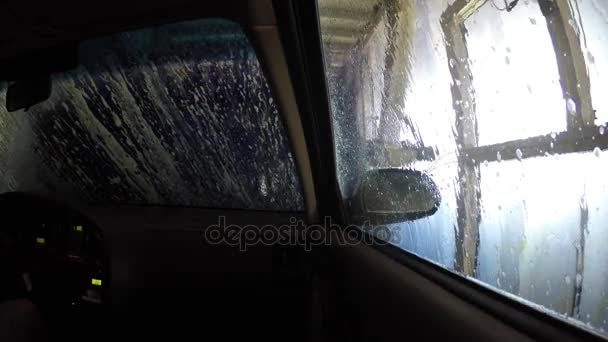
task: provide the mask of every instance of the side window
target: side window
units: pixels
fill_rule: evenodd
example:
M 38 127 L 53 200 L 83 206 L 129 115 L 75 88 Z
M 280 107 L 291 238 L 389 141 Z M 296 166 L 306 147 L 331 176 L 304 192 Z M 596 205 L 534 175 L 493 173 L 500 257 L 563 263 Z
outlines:
M 205 19 L 126 32 L 81 43 L 79 52 L 80 64 L 75 70 L 53 75 L 53 91 L 50 99 L 23 112 L 9 113 L 0 107 L 0 191 L 35 191 L 97 203 L 123 203 L 296 211 L 304 207 L 300 183 L 277 107 L 254 51 L 239 25 L 224 20 Z M 0 85 L 1 104 L 6 96 L 6 82 Z
M 418 170 L 430 175 L 440 188 L 442 204 L 431 217 L 391 225 L 391 243 L 524 301 L 541 305 L 556 315 L 576 320 L 601 333 L 608 328 L 608 252 L 602 243 L 608 239 L 608 171 L 605 97 L 601 93 L 608 78 L 605 37 L 608 8 L 603 2 L 575 0 L 534 0 L 514 2 L 501 0 L 379 1 L 346 1 L 318 0 L 327 76 L 332 107 L 338 175 L 343 196 L 349 199 L 367 170 L 397 168 Z

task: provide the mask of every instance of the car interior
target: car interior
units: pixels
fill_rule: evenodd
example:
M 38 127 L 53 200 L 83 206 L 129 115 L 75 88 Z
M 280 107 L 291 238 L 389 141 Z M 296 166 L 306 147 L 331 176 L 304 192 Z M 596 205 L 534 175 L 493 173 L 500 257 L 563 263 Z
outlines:
M 434 1 L 340 0 L 106 1 L 102 2 L 4 0 L 0 2 L 0 131 L 0 190 L 0 341 L 107 341 L 118 339 L 179 341 L 204 340 L 384 341 L 422 339 L 452 340 L 557 341 L 604 340 L 605 310 L 586 322 L 581 312 L 581 289 L 566 301 L 570 313 L 481 279 L 480 242 L 472 240 L 482 216 L 471 204 L 482 195 L 463 186 L 456 196 L 446 191 L 439 178 L 394 161 L 387 145 L 379 147 L 370 138 L 365 142 L 376 160 L 373 168 L 359 165 L 356 152 L 340 153 L 338 140 L 351 147 L 366 139 L 351 134 L 367 116 L 349 90 L 361 83 L 350 69 L 365 43 L 395 30 L 397 42 L 407 44 L 406 20 L 418 26 L 421 8 L 432 8 Z M 557 58 L 558 92 L 580 90 L 563 106 L 569 120 L 565 132 L 532 138 L 535 147 L 518 148 L 521 139 L 483 147 L 468 145 L 481 120 L 449 126 L 460 155 L 477 159 L 472 162 L 460 158 L 456 163 L 458 183 L 479 182 L 479 167 L 542 156 L 553 147 L 560 153 L 599 153 L 608 147 L 608 136 L 585 120 L 584 92 L 589 88 L 578 75 L 586 66 Z M 444 56 L 445 75 L 463 81 L 445 83 L 449 109 L 465 117 L 469 106 L 459 105 L 484 93 L 467 89 L 469 64 L 459 62 L 475 32 L 465 28 L 464 20 L 477 11 L 493 9 L 488 1 L 454 0 L 438 11 L 437 28 L 448 44 L 434 48 Z M 447 205 L 457 218 L 445 224 L 455 246 L 447 264 L 388 240 L 399 222 L 420 222 L 442 214 Z M 555 10 L 568 0 L 507 1 L 501 15 L 540 5 L 538 12 L 553 18 L 547 27 L 571 27 Z M 412 128 L 414 145 L 399 142 L 399 151 L 421 163 L 433 163 L 446 154 L 425 136 L 424 144 Z M 379 72 L 371 66 L 369 79 L 395 91 L 418 85 L 401 83 L 398 71 Z M 393 128 L 418 126 L 388 118 L 382 134 L 389 137 Z M 417 9 L 414 17 L 390 16 L 409 6 Z M 406 63 L 403 54 L 394 52 L 387 67 Z M 278 236 L 269 236 L 255 227 L 279 227 Z M 598 260 L 598 277 L 605 279 L 606 264 Z M 563 41 L 556 38 L 548 49 L 559 49 Z M 586 204 L 580 218 L 594 216 Z M 603 309 L 608 299 L 597 286 Z M 581 265 L 568 283 L 577 283 Z M 432 220 L 426 230 L 435 231 Z M 568 56 L 577 55 L 570 46 Z

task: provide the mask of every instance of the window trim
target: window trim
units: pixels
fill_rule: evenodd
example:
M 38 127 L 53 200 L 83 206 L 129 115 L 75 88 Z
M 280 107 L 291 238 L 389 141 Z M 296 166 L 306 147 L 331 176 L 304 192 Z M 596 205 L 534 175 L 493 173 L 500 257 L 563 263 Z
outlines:
M 319 18 L 318 14 L 319 10 L 315 1 L 273 0 L 273 5 L 294 90 L 308 149 L 316 197 L 318 218 L 332 217 L 332 221 L 343 225 L 347 223 L 345 206 L 339 187 L 336 169 L 334 139 L 329 102 L 329 96 L 323 59 Z
M 527 334 L 534 339 L 552 341 L 606 341 L 606 339 L 598 333 L 585 327 L 580 323 L 569 321 L 548 310 L 544 313 L 539 305 L 524 300 L 514 295 L 506 295 L 484 284 L 480 281 L 476 281 L 431 262 L 417 255 L 385 242 L 369 234 L 364 232 L 373 243 L 372 248 L 437 284 L 451 293 L 478 307 L 505 322 L 512 327 Z

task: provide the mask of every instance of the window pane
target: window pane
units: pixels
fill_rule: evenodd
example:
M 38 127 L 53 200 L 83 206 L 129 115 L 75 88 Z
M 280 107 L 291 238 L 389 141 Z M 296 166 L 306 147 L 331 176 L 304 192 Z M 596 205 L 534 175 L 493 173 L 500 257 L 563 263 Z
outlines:
M 608 37 L 605 36 L 608 31 L 608 2 L 601 0 L 572 0 L 571 2 L 576 14 L 572 18 L 571 25 L 579 35 L 582 48 L 588 68 L 591 86 L 591 90 L 597 125 L 605 125 L 608 121 L 608 97 L 605 96 L 605 91 L 608 87 L 608 63 L 603 62 L 608 60 Z
M 524 2 L 507 15 L 492 6 L 483 6 L 465 22 L 468 33 L 467 42 L 473 79 L 479 136 L 479 145 L 487 145 L 552 133 L 566 131 L 566 101 L 563 97 L 555 54 L 545 21 L 537 1 Z
M 605 242 L 608 238 L 608 182 L 604 174 L 608 167 L 608 157 L 589 152 L 515 161 L 489 163 L 481 166 L 481 181 L 482 215 L 480 227 L 479 266 L 479 279 L 498 288 L 544 306 L 566 316 L 576 318 L 595 327 L 608 329 L 608 299 L 605 294 L 608 289 L 608 254 L 605 249 Z
M 83 43 L 80 48 L 80 65 L 77 69 L 53 76 L 53 93 L 49 100 L 33 107 L 26 112 L 7 113 L 4 108 L 0 109 L 1 144 L 0 175 L 2 191 L 23 190 L 36 191 L 99 203 L 126 203 L 279 210 L 303 210 L 303 202 L 300 185 L 279 114 L 266 80 L 253 50 L 239 26 L 222 20 L 199 20 L 124 33 Z M 3 104 L 7 85 L 1 84 L 0 95 Z
M 582 59 L 569 58 L 564 49 L 582 56 L 576 36 L 563 36 L 572 21 L 553 22 L 566 8 L 573 13 L 565 0 L 543 2 L 551 8 L 542 10 L 538 0 L 520 1 L 510 12 L 502 8 L 503 1 L 421 0 L 391 1 L 358 1 L 318 0 L 328 83 L 332 108 L 338 177 L 343 195 L 347 200 L 355 198 L 363 177 L 370 170 L 385 168 L 416 169 L 429 174 L 441 190 L 442 204 L 431 217 L 389 225 L 392 231 L 391 243 L 471 279 L 476 279 L 499 292 L 528 303 L 541 305 L 556 316 L 572 318 L 600 332 L 608 328 L 608 274 L 605 268 L 608 252 L 601 244 L 608 238 L 608 188 L 606 152 L 608 137 L 600 126 L 580 119 L 585 113 L 583 100 L 591 98 L 595 108 L 597 93 L 584 94 L 584 86 L 572 86 L 573 76 L 584 78 Z M 595 31 L 595 39 L 602 39 L 608 32 L 607 28 Z M 595 59 L 596 64 L 607 65 L 608 59 Z M 347 11 L 348 6 L 359 6 L 357 11 Z

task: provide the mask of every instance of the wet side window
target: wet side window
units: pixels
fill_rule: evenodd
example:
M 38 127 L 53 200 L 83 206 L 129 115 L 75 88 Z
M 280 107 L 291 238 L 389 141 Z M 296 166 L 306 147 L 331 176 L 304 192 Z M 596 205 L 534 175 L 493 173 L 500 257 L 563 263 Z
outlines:
M 303 210 L 301 187 L 282 122 L 270 89 L 253 49 L 239 26 L 229 21 L 206 19 L 127 32 L 82 43 L 79 50 L 80 65 L 76 69 L 52 76 L 53 91 L 50 99 L 25 111 L 10 113 L 5 111 L 6 82 L 0 85 L 0 181 L 0 191 L 33 191 L 95 203 L 125 203 L 274 210 Z
M 432 216 L 391 225 L 390 242 L 397 246 L 525 302 L 603 333 L 608 327 L 608 250 L 601 245 L 608 237 L 608 166 L 605 154 L 608 146 L 606 97 L 602 93 L 608 79 L 607 35 L 608 6 L 602 1 L 585 0 L 469 1 L 460 0 L 354 1 L 318 0 L 326 70 L 332 108 L 338 177 L 344 198 L 351 199 L 366 172 L 378 169 L 411 169 L 427 173 L 440 188 L 442 203 Z

